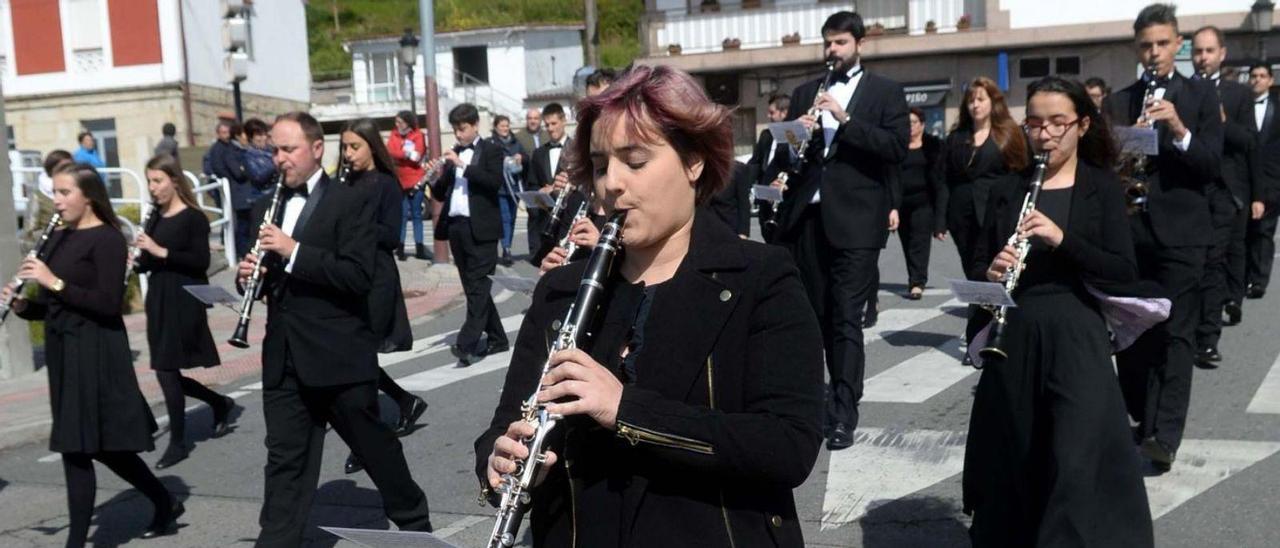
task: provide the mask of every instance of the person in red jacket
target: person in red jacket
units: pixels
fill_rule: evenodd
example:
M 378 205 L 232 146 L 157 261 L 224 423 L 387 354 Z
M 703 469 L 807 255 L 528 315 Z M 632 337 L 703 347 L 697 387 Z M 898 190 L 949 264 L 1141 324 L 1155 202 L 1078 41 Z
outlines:
M 425 137 L 418 127 L 416 117 L 407 111 L 400 111 L 394 119 L 395 127 L 387 142 L 387 148 L 395 163 L 396 173 L 401 187 L 405 194 L 402 203 L 402 218 L 406 221 L 412 220 L 415 244 L 415 257 L 424 260 L 432 260 L 426 249 L 423 228 L 423 212 L 424 190 L 413 190 L 426 174 L 423 165 L 426 149 Z M 402 222 L 400 229 L 400 238 L 401 246 L 395 253 L 397 258 L 402 261 L 406 259 L 404 248 L 406 230 Z

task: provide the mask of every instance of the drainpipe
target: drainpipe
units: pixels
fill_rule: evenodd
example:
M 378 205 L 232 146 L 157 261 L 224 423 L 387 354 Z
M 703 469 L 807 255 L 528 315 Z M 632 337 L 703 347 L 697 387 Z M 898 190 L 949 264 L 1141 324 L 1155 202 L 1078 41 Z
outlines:
M 196 146 L 193 121 L 192 102 L 190 89 L 189 72 L 188 51 L 185 33 L 185 26 L 183 14 L 183 0 L 177 0 L 177 4 L 179 19 L 179 28 L 182 53 L 183 75 L 182 81 L 180 85 L 183 95 L 183 107 L 186 126 L 186 130 L 188 146 Z

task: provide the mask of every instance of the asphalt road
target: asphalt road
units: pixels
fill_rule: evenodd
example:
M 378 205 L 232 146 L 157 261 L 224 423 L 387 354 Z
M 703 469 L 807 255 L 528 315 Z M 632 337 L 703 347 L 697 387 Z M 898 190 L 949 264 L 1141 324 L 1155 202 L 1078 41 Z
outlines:
M 957 338 L 963 327 L 958 308 L 944 289 L 946 280 L 960 274 L 953 244 L 935 242 L 930 290 L 922 302 L 901 299 L 905 277 L 901 251 L 895 239 L 882 256 L 881 316 L 877 327 L 868 331 L 867 389 L 856 446 L 834 454 L 823 451 L 807 482 L 795 493 L 810 546 L 965 546 L 968 520 L 960 511 L 960 477 L 975 371 L 959 365 Z M 1218 371 L 1196 370 L 1186 442 L 1172 473 L 1146 479 L 1160 547 L 1274 546 L 1280 508 L 1280 422 L 1280 330 L 1280 296 L 1274 292 L 1264 300 L 1247 301 L 1245 324 L 1227 329 L 1221 347 L 1226 360 Z M 476 502 L 477 484 L 472 471 L 472 441 L 491 416 L 509 356 L 494 356 L 465 369 L 457 368 L 446 348 L 464 313 L 459 307 L 432 319 L 419 320 L 414 330 L 418 340 L 412 353 L 384 357 L 387 372 L 431 403 L 421 430 L 402 440 L 416 478 L 430 498 L 436 532 L 462 547 L 482 545 L 492 525 L 492 509 Z M 190 459 L 159 474 L 164 482 L 184 498 L 187 509 L 179 535 L 150 543 L 135 540 L 151 518 L 150 504 L 101 467 L 92 541 L 98 545 L 209 546 L 248 545 L 256 534 L 265 455 L 259 379 L 250 377 L 220 388 L 244 406 L 231 436 L 209 440 L 210 413 L 200 406 L 190 412 L 188 437 L 195 445 Z M 59 546 L 65 541 L 67 522 L 62 470 L 56 458 L 40 444 L 0 451 L 0 546 Z M 313 546 L 349 546 L 317 527 L 388 528 L 376 491 L 365 474 L 344 475 L 341 467 L 348 451 L 335 434 L 326 443 L 323 470 L 308 539 Z M 529 297 L 495 288 L 499 310 L 513 336 Z M 534 276 L 534 268 L 520 265 L 499 274 Z M 143 456 L 150 463 L 159 458 L 158 451 Z

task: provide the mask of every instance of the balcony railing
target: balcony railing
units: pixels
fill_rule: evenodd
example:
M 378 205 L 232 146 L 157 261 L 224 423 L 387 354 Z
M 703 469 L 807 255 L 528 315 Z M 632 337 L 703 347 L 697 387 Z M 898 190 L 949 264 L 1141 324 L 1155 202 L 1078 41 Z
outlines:
M 749 49 L 776 47 L 789 43 L 806 44 L 821 44 L 820 27 L 831 14 L 847 8 L 847 4 L 816 2 L 779 4 L 745 8 L 738 4 L 722 6 L 719 11 L 690 12 L 683 10 L 650 14 L 649 25 L 653 28 L 650 55 L 668 54 L 678 44 L 680 54 L 704 53 L 736 48 Z M 857 0 L 854 5 L 871 32 L 922 34 L 929 32 L 955 32 L 962 17 L 971 11 L 982 12 L 985 0 Z M 976 27 L 982 13 L 972 13 L 968 22 Z M 930 21 L 934 23 L 932 31 L 927 28 Z

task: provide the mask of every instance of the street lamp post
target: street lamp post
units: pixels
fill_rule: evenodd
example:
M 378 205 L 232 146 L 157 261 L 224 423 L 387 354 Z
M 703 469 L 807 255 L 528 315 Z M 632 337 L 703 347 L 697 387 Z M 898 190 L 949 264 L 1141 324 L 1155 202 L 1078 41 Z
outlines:
M 1256 0 L 1251 7 L 1250 17 L 1253 31 L 1257 33 L 1259 61 L 1267 64 L 1266 37 L 1272 28 L 1274 23 L 1274 11 L 1275 5 L 1272 0 Z
M 409 90 L 410 112 L 416 120 L 416 114 L 414 92 L 414 67 L 418 53 L 419 38 L 413 32 L 412 28 L 406 28 L 399 42 L 399 58 L 401 63 L 405 66 L 409 83 Z

